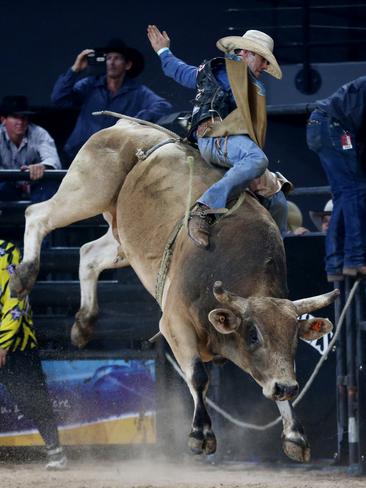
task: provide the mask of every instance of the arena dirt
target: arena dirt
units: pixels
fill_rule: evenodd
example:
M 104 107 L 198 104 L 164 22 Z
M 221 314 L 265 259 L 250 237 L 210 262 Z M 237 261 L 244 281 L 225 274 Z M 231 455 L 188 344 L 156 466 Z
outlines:
M 48 472 L 44 470 L 44 465 L 40 463 L 14 464 L 0 464 L 0 482 L 2 488 L 245 488 L 366 488 L 366 477 L 360 477 L 350 476 L 344 469 L 321 465 L 313 466 L 284 465 L 272 466 L 241 463 L 214 465 L 206 463 L 183 462 L 179 465 L 157 461 L 129 461 L 113 462 L 100 460 L 96 462 L 83 462 L 77 461 L 71 462 L 68 470 L 64 472 Z

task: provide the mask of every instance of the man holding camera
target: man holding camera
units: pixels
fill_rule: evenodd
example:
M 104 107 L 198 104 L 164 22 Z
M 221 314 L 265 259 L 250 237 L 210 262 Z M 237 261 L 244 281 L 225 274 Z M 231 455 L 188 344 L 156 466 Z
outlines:
M 74 129 L 66 143 L 64 150 L 70 163 L 82 146 L 92 134 L 115 123 L 115 118 L 108 116 L 93 116 L 91 112 L 106 110 L 117 112 L 126 115 L 154 122 L 172 110 L 171 104 L 144 85 L 134 80 L 144 69 L 144 60 L 142 54 L 137 50 L 127 46 L 121 39 L 112 39 L 105 47 L 97 50 L 85 49 L 77 56 L 74 63 L 70 69 L 58 78 L 52 92 L 51 99 L 58 107 L 67 108 L 79 108 L 80 112 Z M 98 76 L 87 76 L 81 79 L 79 75 L 85 70 L 93 57 L 102 62 L 105 60 L 105 74 Z

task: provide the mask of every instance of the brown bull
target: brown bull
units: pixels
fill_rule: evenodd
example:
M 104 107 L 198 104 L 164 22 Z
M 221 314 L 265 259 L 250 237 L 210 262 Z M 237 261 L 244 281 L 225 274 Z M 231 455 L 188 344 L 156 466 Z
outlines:
M 185 375 L 195 406 L 189 445 L 194 452 L 213 453 L 217 446 L 204 400 L 208 385 L 208 377 L 204 363 L 218 356 L 229 359 L 253 377 L 262 388 L 264 395 L 278 403 L 284 421 L 283 444 L 285 452 L 294 459 L 305 461 L 309 459 L 309 446 L 288 402 L 296 396 L 298 389 L 293 366 L 298 337 L 314 339 L 331 330 L 331 323 L 325 319 L 298 321 L 298 315 L 326 306 L 334 300 L 336 293 L 329 294 L 293 302 L 287 300 L 286 269 L 283 244 L 277 228 L 267 211 L 248 194 L 243 205 L 212 227 L 210 250 L 197 248 L 188 237 L 184 225 L 178 232 L 170 265 L 166 272 L 161 303 L 162 313 L 160 328 Z M 193 156 L 192 202 L 221 175 L 218 171 L 207 166 L 194 149 L 181 142 L 169 143 L 158 148 L 144 160 L 139 160 L 135 153 L 147 151 L 168 138 L 164 131 L 122 118 L 114 127 L 101 131 L 90 138 L 77 155 L 55 196 L 46 202 L 30 206 L 27 210 L 23 262 L 18 268 L 12 282 L 12 290 L 19 295 L 27 294 L 33 285 L 39 269 L 40 247 L 43 237 L 54 229 L 102 213 L 107 215 L 113 230 L 98 242 L 110 244 L 99 255 L 99 267 L 108 267 L 119 260 L 119 266 L 131 265 L 148 291 L 155 297 L 157 278 L 161 273 L 162 257 L 176 225 L 184 216 L 190 184 L 187 156 Z M 82 309 L 74 329 L 74 338 L 81 343 L 87 326 L 84 322 L 93 317 Z

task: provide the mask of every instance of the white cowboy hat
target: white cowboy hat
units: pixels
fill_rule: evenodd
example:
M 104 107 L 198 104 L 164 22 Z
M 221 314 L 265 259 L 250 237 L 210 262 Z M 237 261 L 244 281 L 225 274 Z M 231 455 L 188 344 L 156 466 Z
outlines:
M 323 211 L 309 211 L 309 213 L 310 217 L 316 228 L 320 231 L 322 231 L 322 221 L 323 217 L 331 215 L 333 210 L 333 201 L 329 200 L 326 204 Z
M 232 52 L 236 49 L 242 49 L 254 52 L 254 53 L 258 54 L 267 60 L 269 64 L 265 71 L 276 78 L 281 79 L 282 77 L 282 72 L 273 54 L 274 42 L 272 38 L 263 32 L 256 30 L 247 30 L 242 37 L 238 36 L 230 36 L 222 38 L 217 41 L 216 46 L 222 51 L 226 53 Z

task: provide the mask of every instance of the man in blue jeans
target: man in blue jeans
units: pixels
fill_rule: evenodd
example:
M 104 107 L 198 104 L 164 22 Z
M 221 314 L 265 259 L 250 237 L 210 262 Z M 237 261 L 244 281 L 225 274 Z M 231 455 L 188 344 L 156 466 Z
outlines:
M 153 48 L 160 57 L 164 73 L 185 87 L 197 89 L 192 116 L 192 123 L 189 137 L 197 142 L 202 157 L 208 162 L 227 170 L 224 176 L 207 190 L 198 200 L 190 215 L 188 230 L 189 235 L 198 246 L 207 248 L 209 244 L 210 225 L 216 214 L 223 212 L 229 199 L 236 196 L 266 172 L 266 182 L 258 185 L 266 187 L 263 196 L 276 195 L 270 200 L 273 207 L 278 207 L 284 233 L 287 227 L 287 204 L 279 182 L 272 173 L 267 172 L 268 160 L 262 149 L 264 143 L 266 128 L 266 111 L 264 86 L 258 79 L 264 70 L 276 78 L 282 78 L 281 70 L 273 54 L 273 40 L 265 33 L 254 30 L 247 31 L 242 37 L 231 36 L 220 39 L 217 43 L 217 47 L 226 54 L 226 58 L 215 58 L 197 67 L 188 65 L 173 55 L 169 48 L 170 40 L 165 30 L 162 34 L 156 26 L 150 25 L 148 29 L 148 37 Z M 273 215 L 278 210 L 268 208 Z
M 311 114 L 307 127 L 307 142 L 310 149 L 317 153 L 327 177 L 332 190 L 333 207 L 332 216 L 326 238 L 326 270 L 328 281 L 332 282 L 342 280 L 345 275 L 355 276 L 360 275 L 366 275 L 366 170 L 365 161 L 362 161 L 366 137 L 366 76 L 362 76 L 342 86 L 328 98 L 316 102 L 316 108 Z

